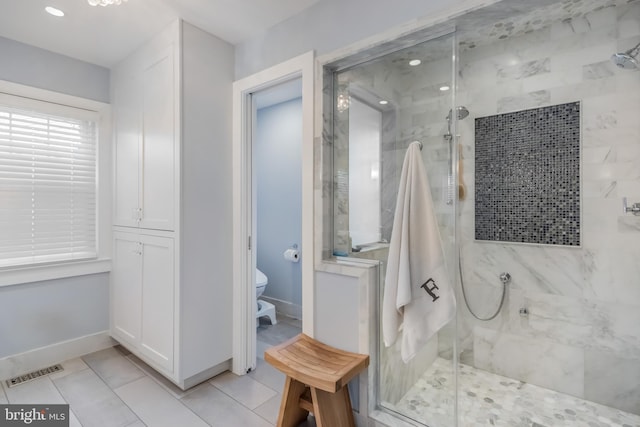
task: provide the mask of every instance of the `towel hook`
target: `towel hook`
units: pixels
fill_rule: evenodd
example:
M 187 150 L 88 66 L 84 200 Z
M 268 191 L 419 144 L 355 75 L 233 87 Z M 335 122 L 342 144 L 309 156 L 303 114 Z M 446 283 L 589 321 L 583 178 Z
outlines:
M 422 142 L 415 140 L 417 141 L 413 141 L 412 143 L 416 143 L 418 144 L 421 151 L 422 151 L 423 147 L 423 146 Z

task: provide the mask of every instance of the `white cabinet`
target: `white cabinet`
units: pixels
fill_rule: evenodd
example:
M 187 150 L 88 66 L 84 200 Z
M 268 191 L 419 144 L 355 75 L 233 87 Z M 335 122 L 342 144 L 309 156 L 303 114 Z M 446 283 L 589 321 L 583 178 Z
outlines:
M 177 21 L 112 69 L 112 105 L 114 113 L 114 216 L 113 268 L 111 276 L 111 335 L 134 354 L 183 389 L 199 383 L 230 368 L 232 345 L 232 294 L 231 221 L 232 192 L 231 181 L 231 119 L 234 52 L 231 45 L 187 23 Z
M 176 175 L 175 166 L 177 146 L 176 129 L 175 46 L 171 44 L 155 54 L 149 51 L 114 71 L 115 160 L 115 180 L 114 225 L 173 231 L 176 194 L 175 187 Z
M 142 145 L 142 136 L 140 128 L 141 116 L 139 81 L 136 76 L 123 72 L 114 72 L 113 86 L 114 145 L 114 157 L 115 161 L 114 176 L 115 197 L 113 218 L 116 225 L 137 227 L 139 214 L 139 173 L 140 153 Z
M 112 301 L 114 308 L 112 315 L 112 333 L 115 338 L 134 346 L 143 354 L 153 361 L 153 365 L 169 373 L 173 373 L 174 327 L 174 319 L 173 315 L 175 286 L 174 274 L 174 239 L 136 233 L 114 232 L 114 258 L 118 260 L 114 265 L 112 287 Z
M 174 230 L 175 190 L 174 185 L 175 179 L 175 155 L 177 142 L 175 132 L 176 113 L 174 63 L 174 47 L 172 45 L 162 51 L 143 72 L 143 95 L 142 128 L 143 143 L 142 152 L 142 179 L 140 195 L 140 227 L 153 229 Z

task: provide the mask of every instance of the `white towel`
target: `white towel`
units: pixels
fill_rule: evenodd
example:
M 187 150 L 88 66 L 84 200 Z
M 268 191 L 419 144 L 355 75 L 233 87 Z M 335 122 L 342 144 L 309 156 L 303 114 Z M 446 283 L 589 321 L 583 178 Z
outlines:
M 409 362 L 434 334 L 454 317 L 456 302 L 449 280 L 444 259 L 444 254 L 430 190 L 418 142 L 413 142 L 409 147 L 405 156 L 401 175 L 391 239 L 386 274 L 382 313 L 384 342 L 387 347 L 391 346 L 401 333 L 401 355 L 404 362 Z

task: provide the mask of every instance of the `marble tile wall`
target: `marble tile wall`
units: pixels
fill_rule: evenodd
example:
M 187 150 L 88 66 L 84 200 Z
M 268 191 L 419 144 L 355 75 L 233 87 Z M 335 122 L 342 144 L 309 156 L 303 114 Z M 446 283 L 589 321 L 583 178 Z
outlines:
M 640 1 L 610 1 L 598 10 L 517 36 L 470 48 L 460 48 L 458 103 L 469 108 L 472 118 L 581 100 L 582 114 L 582 246 L 578 248 L 493 243 L 474 241 L 474 211 L 473 188 L 474 166 L 473 119 L 459 122 L 465 174 L 469 197 L 460 203 L 461 215 L 460 222 L 464 280 L 470 305 L 481 316 L 491 313 L 499 302 L 502 288 L 497 276 L 507 270 L 513 279 L 507 290 L 505 306 L 497 318 L 489 322 L 475 321 L 462 303 L 459 310 L 459 331 L 463 354 L 469 355 L 476 367 L 635 413 L 640 414 L 640 315 L 640 218 L 622 214 L 622 197 L 627 196 L 630 202 L 640 201 L 640 95 L 640 71 L 617 69 L 608 59 L 613 53 L 626 50 L 640 42 Z M 529 316 L 519 316 L 520 308 L 527 308 Z

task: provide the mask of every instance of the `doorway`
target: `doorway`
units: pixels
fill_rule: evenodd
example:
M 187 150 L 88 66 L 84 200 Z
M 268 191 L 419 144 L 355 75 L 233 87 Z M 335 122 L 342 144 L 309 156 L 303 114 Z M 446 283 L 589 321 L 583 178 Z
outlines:
M 253 210 L 253 236 L 255 252 L 256 295 L 257 299 L 256 314 L 257 331 L 256 354 L 260 360 L 265 350 L 299 334 L 302 329 L 302 271 L 300 262 L 302 230 L 302 78 L 297 78 L 251 94 L 255 112 L 251 133 Z
M 233 198 L 234 221 L 233 225 L 234 243 L 233 247 L 234 259 L 233 355 L 232 372 L 241 375 L 256 367 L 257 345 L 256 314 L 257 310 L 256 285 L 257 247 L 257 220 L 256 177 L 254 173 L 255 147 L 255 126 L 258 114 L 258 109 L 255 101 L 268 93 L 278 94 L 278 87 L 297 80 L 301 81 L 302 130 L 300 167 L 301 197 L 301 237 L 297 248 L 301 273 L 301 289 L 300 302 L 302 322 L 299 326 L 308 336 L 313 336 L 313 273 L 314 257 L 313 232 L 313 172 L 314 168 L 313 149 L 313 85 L 314 53 L 309 52 L 253 75 L 234 82 L 233 89 Z M 293 246 L 296 242 L 292 241 L 287 244 Z M 282 251 L 279 256 L 285 256 Z

